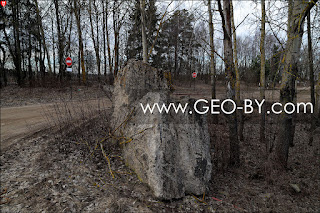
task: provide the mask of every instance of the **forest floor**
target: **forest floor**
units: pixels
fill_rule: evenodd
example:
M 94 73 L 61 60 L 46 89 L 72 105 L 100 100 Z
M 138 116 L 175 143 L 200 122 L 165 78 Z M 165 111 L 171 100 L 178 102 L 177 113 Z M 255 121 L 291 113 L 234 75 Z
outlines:
M 309 116 L 299 116 L 297 121 L 294 145 L 290 150 L 287 171 L 283 172 L 276 178 L 269 180 L 264 170 L 265 158 L 265 145 L 259 142 L 259 116 L 254 114 L 246 118 L 244 133 L 244 141 L 240 143 L 241 153 L 241 166 L 233 169 L 226 166 L 228 149 L 225 144 L 228 139 L 228 135 L 225 116 L 220 115 L 218 124 L 209 123 L 210 132 L 215 150 L 213 156 L 214 170 L 211 183 L 205 197 L 189 195 L 182 199 L 170 201 L 160 201 L 153 198 L 150 190 L 145 184 L 141 183 L 131 170 L 125 166 L 121 156 L 121 150 L 113 144 L 106 144 L 105 148 L 110 158 L 114 178 L 109 171 L 108 165 L 100 149 L 94 149 L 96 142 L 104 138 L 109 130 L 108 124 L 110 111 L 105 103 L 106 108 L 83 107 L 83 100 L 104 98 L 104 93 L 96 87 L 75 89 L 73 98 L 80 100 L 74 104 L 56 104 L 69 98 L 69 89 L 60 90 L 54 89 L 48 92 L 43 89 L 36 89 L 32 92 L 14 87 L 1 89 L 1 110 L 23 105 L 50 104 L 55 106 L 53 111 L 43 110 L 48 127 L 39 129 L 35 134 L 17 138 L 15 142 L 1 149 L 0 163 L 1 173 L 1 212 L 182 212 L 319 212 L 320 205 L 320 135 L 318 130 L 312 147 L 308 145 L 309 133 Z M 201 84 L 195 88 L 189 87 L 176 86 L 176 96 L 188 95 L 209 98 L 210 85 Z M 272 141 L 277 132 L 276 128 L 277 118 L 270 116 L 267 120 L 267 140 Z M 81 108 L 80 114 L 86 114 L 81 117 L 76 116 L 77 112 L 68 114 L 68 109 Z M 224 93 L 222 85 L 218 95 Z M 58 124 L 55 128 L 49 128 L 51 124 Z M 258 90 L 251 90 L 249 94 L 254 94 Z M 294 190 L 298 185 L 300 192 Z

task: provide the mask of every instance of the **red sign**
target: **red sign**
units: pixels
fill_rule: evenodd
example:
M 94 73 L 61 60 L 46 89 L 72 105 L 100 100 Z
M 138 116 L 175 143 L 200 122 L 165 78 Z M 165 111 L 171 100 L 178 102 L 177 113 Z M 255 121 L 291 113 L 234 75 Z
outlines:
M 6 5 L 6 1 L 1 1 L 1 4 L 4 8 Z
M 66 60 L 66 64 L 67 66 L 71 66 L 72 64 L 72 59 L 69 57 L 67 57 Z
M 192 75 L 193 78 L 196 78 L 197 77 L 197 73 L 195 72 L 193 72 Z

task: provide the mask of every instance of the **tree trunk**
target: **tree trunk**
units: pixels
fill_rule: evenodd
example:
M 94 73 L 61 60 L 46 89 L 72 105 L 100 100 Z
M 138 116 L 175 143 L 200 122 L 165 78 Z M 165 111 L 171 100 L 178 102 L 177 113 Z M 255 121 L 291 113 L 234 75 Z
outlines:
M 2 78 L 0 81 L 0 88 L 4 87 L 3 86 L 7 86 L 7 76 L 6 71 L 4 67 L 6 59 L 6 54 L 4 46 L 0 45 L 0 48 L 2 52 L 2 58 L 0 68 L 0 74 L 3 79 L 3 81 L 4 85 L 2 85 Z
M 41 82 L 41 86 L 44 87 L 45 85 L 45 72 L 44 59 L 42 55 L 42 43 L 41 38 L 40 31 L 38 28 L 38 32 L 39 32 L 37 36 L 38 36 L 39 48 L 39 58 L 40 70 Z
M 55 10 L 56 20 L 57 24 L 58 40 L 58 47 L 59 65 L 59 73 L 60 81 L 62 81 L 64 73 L 64 62 L 63 58 L 64 54 L 64 37 L 61 32 L 60 20 L 59 9 L 59 2 L 58 0 L 54 0 Z
M 240 86 L 240 72 L 238 66 L 237 46 L 237 41 L 236 30 L 234 21 L 233 6 L 232 1 L 230 1 L 231 11 L 231 19 L 233 36 L 233 53 L 235 72 L 236 76 L 235 95 L 237 106 L 241 106 L 242 105 L 240 97 L 240 91 L 241 93 Z M 238 134 L 240 141 L 243 141 L 243 128 L 244 124 L 243 113 L 241 110 L 239 113 L 238 119 L 239 117 L 239 125 Z
M 97 59 L 98 73 L 98 80 L 100 83 L 101 77 L 101 60 L 100 49 L 99 32 L 99 14 L 98 9 L 96 4 L 96 0 L 93 0 L 93 5 L 95 10 L 95 14 L 96 30 L 96 46 L 95 50 Z
M 297 66 L 298 60 L 300 56 L 300 50 L 303 32 L 303 25 L 305 17 L 318 0 L 309 2 L 303 1 L 297 1 L 289 0 L 288 26 L 287 37 L 288 38 L 286 46 L 285 55 L 282 61 L 284 62 L 282 73 L 282 80 L 280 88 L 280 101 L 283 107 L 287 102 L 293 102 L 295 95 L 295 82 L 297 74 Z M 293 116 L 284 112 L 280 116 L 279 124 L 279 128 L 277 129 L 278 135 L 276 139 L 274 149 L 269 156 L 268 161 L 268 166 L 272 169 L 282 169 L 286 168 L 287 164 L 288 157 L 289 151 L 289 147 L 293 142 L 294 135 L 293 128 L 293 121 L 292 123 Z
M 52 43 L 53 41 L 52 45 L 53 59 L 53 71 L 55 77 L 56 74 L 56 70 L 55 55 L 55 41 L 54 36 L 55 38 L 54 34 L 53 19 L 52 17 Z
M 89 8 L 88 13 L 89 11 L 89 17 L 91 29 L 91 36 L 93 43 L 96 57 L 98 72 L 98 81 L 100 81 L 100 73 L 101 75 L 100 66 L 100 57 L 99 50 L 98 33 L 97 35 L 97 40 L 95 37 L 93 25 L 92 14 L 92 0 L 89 0 Z M 95 5 L 95 0 L 94 3 Z M 97 31 L 98 32 L 98 28 Z M 98 26 L 98 23 L 97 24 Z
M 208 4 L 209 22 L 209 27 L 210 45 L 210 67 L 211 85 L 211 95 L 212 99 L 216 99 L 216 79 L 215 74 L 216 76 L 214 57 L 214 29 L 212 19 L 211 1 L 212 0 L 208 0 Z
M 36 8 L 37 17 L 39 26 L 40 28 L 41 36 L 43 44 L 44 49 L 47 57 L 47 61 L 49 69 L 49 73 L 52 73 L 51 63 L 49 51 L 48 51 L 45 40 L 45 36 L 42 24 L 42 21 L 40 15 L 38 4 L 38 0 L 35 0 Z
M 223 40 L 224 48 L 224 54 L 225 72 L 227 75 L 227 98 L 234 100 L 235 98 L 235 87 L 236 81 L 235 74 L 233 66 L 233 53 L 231 35 L 231 15 L 230 0 L 223 1 L 223 12 L 221 5 L 221 0 L 218 0 L 218 7 L 219 11 L 222 21 L 223 32 L 224 36 Z M 240 153 L 239 142 L 237 132 L 237 121 L 236 110 L 233 114 L 227 115 L 228 119 L 229 131 L 230 155 L 230 160 L 229 165 L 234 166 L 239 165 L 240 161 Z M 231 109 L 231 104 L 229 104 L 229 109 Z
M 22 80 L 21 71 L 22 73 L 21 66 L 21 48 L 20 33 L 20 29 L 19 22 L 20 24 L 19 13 L 19 6 L 17 1 L 15 0 L 13 2 L 13 9 L 12 7 L 13 15 L 13 22 L 14 32 L 15 52 L 13 57 L 14 63 L 16 70 L 16 72 L 17 82 L 20 87 L 22 84 Z
M 77 73 L 78 83 L 80 86 L 81 82 L 81 55 L 80 46 L 79 44 L 78 55 L 78 75 Z
M 113 76 L 112 67 L 111 52 L 109 38 L 108 21 L 108 0 L 106 0 L 106 18 L 105 16 L 106 20 L 105 22 L 106 26 L 105 24 L 106 33 L 107 45 L 108 57 L 109 73 L 109 83 L 112 84 L 113 82 Z
M 143 60 L 146 64 L 148 61 L 148 57 L 147 59 L 148 55 L 147 44 L 146 32 L 145 15 L 145 0 L 140 0 L 141 19 L 141 26 L 142 38 L 143 54 Z
M 265 99 L 265 62 L 266 64 L 265 55 L 265 0 L 261 0 L 261 31 L 260 50 L 261 63 L 260 76 L 260 102 Z M 261 113 L 260 124 L 260 141 L 261 143 L 266 145 L 266 153 L 270 152 L 268 151 L 269 147 L 267 145 L 265 135 L 265 109 L 265 104 L 263 104 Z
M 114 0 L 113 11 L 113 19 L 114 37 L 114 42 L 115 40 L 114 47 L 114 77 L 116 77 L 118 72 L 119 60 L 119 12 L 117 6 L 120 6 L 117 4 L 118 0 Z
M 208 0 L 208 4 L 209 22 L 209 27 L 210 45 L 210 71 L 211 89 L 211 95 L 212 99 L 216 99 L 216 75 L 215 64 L 214 51 L 215 53 L 214 44 L 214 29 L 212 19 L 211 0 Z M 214 115 L 212 118 L 213 119 L 213 123 L 217 123 L 218 119 L 217 120 L 217 116 Z
M 315 103 L 314 110 L 315 116 L 314 116 L 318 122 L 319 124 L 320 120 L 320 71 L 318 74 L 318 79 L 315 89 Z
M 33 85 L 33 78 L 32 67 L 31 62 L 32 52 L 32 48 L 31 35 L 29 32 L 28 39 L 29 44 L 28 51 L 28 74 L 29 86 L 32 87 Z
M 106 20 L 107 22 L 106 15 L 106 11 L 105 6 L 103 0 L 102 2 L 103 18 L 103 28 L 102 26 L 103 34 L 103 54 L 104 60 L 103 58 L 104 62 L 104 78 L 106 82 L 107 74 L 107 60 L 106 43 Z
M 77 1 L 78 0 L 74 0 L 74 9 L 76 20 L 78 32 L 78 37 L 80 53 L 81 59 L 82 77 L 83 83 L 86 84 L 86 75 L 85 70 L 84 57 L 83 44 L 81 28 L 80 17 L 80 8 L 78 8 Z
M 313 60 L 312 39 L 311 34 L 311 25 L 310 10 L 307 16 L 307 24 L 308 42 L 308 58 L 309 70 L 310 84 L 311 102 L 314 107 L 315 105 L 315 88 L 314 79 Z M 313 141 L 313 133 L 315 129 L 316 125 L 316 116 L 315 118 L 316 113 L 312 113 L 311 116 L 311 125 L 310 132 L 309 145 L 312 145 Z

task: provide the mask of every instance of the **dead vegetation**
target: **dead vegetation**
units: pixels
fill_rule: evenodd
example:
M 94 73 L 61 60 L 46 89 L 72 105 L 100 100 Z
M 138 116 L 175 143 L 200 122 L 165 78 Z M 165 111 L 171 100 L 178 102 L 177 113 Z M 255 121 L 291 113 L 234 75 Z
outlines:
M 12 85 L 2 88 L 1 89 L 0 106 L 3 107 L 19 106 L 23 106 L 33 104 L 40 104 L 53 103 L 61 101 L 70 101 L 95 99 L 99 99 L 106 98 L 105 92 L 101 89 L 99 85 L 91 86 L 84 86 L 74 85 L 71 87 L 65 87 L 55 88 L 57 87 L 49 88 L 37 87 L 31 88 L 33 87 L 25 88 Z
M 47 130 L 40 136 L 33 139 L 26 139 L 9 147 L 6 152 L 1 154 L 1 212 L 103 212 L 107 209 L 111 212 L 259 212 L 317 212 L 320 207 L 319 195 L 320 137 L 316 135 L 313 147 L 308 145 L 309 129 L 309 117 L 304 115 L 298 116 L 294 145 L 290 151 L 288 170 L 275 177 L 269 177 L 264 168 L 266 148 L 264 144 L 259 144 L 259 117 L 255 114 L 246 117 L 244 132 L 244 141 L 240 142 L 241 154 L 241 166 L 237 168 L 228 168 L 228 138 L 228 134 L 225 116 L 219 116 L 217 124 L 209 122 L 209 126 L 212 142 L 212 155 L 214 170 L 211 183 L 205 195 L 199 196 L 190 195 L 181 200 L 163 201 L 154 199 L 150 190 L 125 164 L 121 155 L 120 145 L 109 140 L 112 131 L 110 127 L 110 110 L 106 110 L 103 106 L 96 108 L 68 103 L 64 105 L 57 105 L 55 112 L 47 119 L 57 127 L 50 134 Z M 267 117 L 267 139 L 271 142 L 277 132 L 276 125 L 276 117 Z

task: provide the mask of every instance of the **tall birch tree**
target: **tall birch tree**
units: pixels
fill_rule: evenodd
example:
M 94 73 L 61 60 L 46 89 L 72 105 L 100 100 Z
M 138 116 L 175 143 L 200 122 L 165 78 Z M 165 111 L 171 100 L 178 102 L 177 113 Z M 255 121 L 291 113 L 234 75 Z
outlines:
M 235 91 L 235 97 L 237 105 L 237 106 L 241 106 L 240 92 L 240 73 L 238 65 L 238 60 L 237 45 L 237 41 L 236 30 L 234 20 L 233 6 L 232 1 L 230 1 L 231 13 L 231 23 L 232 29 L 233 47 L 233 58 L 236 78 Z M 243 115 L 241 111 L 239 114 L 239 125 L 238 132 L 239 138 L 242 142 L 243 138 Z
M 282 60 L 283 64 L 282 73 L 282 79 L 280 87 L 280 101 L 283 107 L 287 103 L 292 103 L 294 100 L 296 91 L 295 90 L 295 85 L 296 77 L 298 73 L 297 66 L 298 61 L 300 57 L 300 51 L 303 33 L 303 24 L 306 17 L 309 12 L 318 0 L 306 1 L 297 1 L 289 0 L 288 3 L 289 8 L 288 15 L 288 22 L 287 39 L 286 48 L 284 56 Z M 293 118 L 291 114 L 288 114 L 283 111 L 280 117 L 279 121 L 278 136 L 275 141 L 275 145 L 268 158 L 268 166 L 272 169 L 282 169 L 286 168 L 288 159 L 289 149 L 290 144 L 292 144 L 294 136 L 293 125 Z
M 261 27 L 260 50 L 261 65 L 260 74 L 260 102 L 265 99 L 265 72 L 266 68 L 265 49 L 265 19 L 266 15 L 265 8 L 265 0 L 261 0 Z M 263 104 L 261 113 L 260 124 L 260 142 L 264 144 L 266 143 L 265 138 L 265 104 Z M 265 148 L 268 150 L 268 147 Z
M 210 66 L 211 84 L 211 95 L 212 99 L 216 99 L 216 80 L 215 76 L 216 74 L 215 70 L 214 53 L 215 52 L 214 47 L 214 28 L 212 20 L 212 13 L 211 4 L 211 0 L 208 0 L 208 5 L 209 23 L 209 27 L 210 45 Z
M 222 20 L 222 24 L 224 39 L 223 37 L 224 53 L 224 58 L 225 72 L 227 76 L 227 98 L 234 100 L 235 98 L 235 87 L 236 81 L 233 63 L 233 54 L 231 34 L 231 5 L 230 0 L 223 0 L 223 9 L 222 11 L 221 0 L 218 0 L 218 9 Z M 229 131 L 230 155 L 230 159 L 229 164 L 232 166 L 238 165 L 240 162 L 240 153 L 239 142 L 237 132 L 237 121 L 236 110 L 233 114 L 227 115 L 228 119 Z M 231 108 L 231 104 L 227 105 Z

